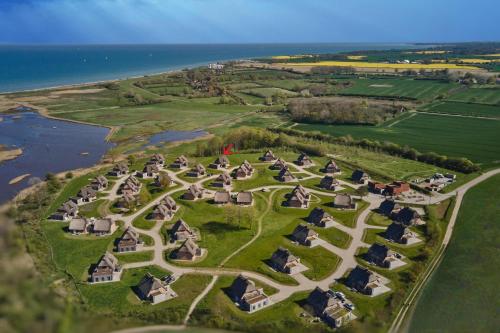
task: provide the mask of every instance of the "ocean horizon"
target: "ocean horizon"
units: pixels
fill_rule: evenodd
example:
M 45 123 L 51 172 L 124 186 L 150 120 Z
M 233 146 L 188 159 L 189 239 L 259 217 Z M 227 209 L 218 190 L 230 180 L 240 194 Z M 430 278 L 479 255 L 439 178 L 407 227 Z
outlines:
M 279 55 L 333 53 L 366 50 L 408 49 L 426 47 L 420 44 L 400 43 L 301 43 L 269 44 L 143 44 L 129 45 L 125 44 L 95 45 L 0 45 L 0 93 L 15 92 L 112 80 L 153 74 L 204 65 L 211 62 L 224 61 Z

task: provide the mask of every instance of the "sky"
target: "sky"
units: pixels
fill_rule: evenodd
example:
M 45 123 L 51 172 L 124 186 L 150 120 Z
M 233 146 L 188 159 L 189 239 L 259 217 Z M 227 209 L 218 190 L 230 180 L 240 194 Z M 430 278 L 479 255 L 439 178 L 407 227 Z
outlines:
M 472 41 L 500 41 L 500 29 L 497 22 L 500 9 L 500 0 L 272 0 L 0 0 L 0 44 L 94 44 L 177 43 L 245 43 L 338 42 L 449 42 Z

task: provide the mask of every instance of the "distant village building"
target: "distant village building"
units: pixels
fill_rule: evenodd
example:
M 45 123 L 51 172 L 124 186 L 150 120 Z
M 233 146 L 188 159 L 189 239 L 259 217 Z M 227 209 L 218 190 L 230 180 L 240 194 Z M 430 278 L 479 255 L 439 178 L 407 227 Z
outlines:
M 108 185 L 108 181 L 107 178 L 101 175 L 98 175 L 91 183 L 91 188 L 96 191 L 100 191 L 106 189 Z
M 56 212 L 51 215 L 49 219 L 56 220 L 67 221 L 77 217 L 78 215 L 78 205 L 74 202 L 70 200 L 68 200 L 59 207 Z
M 137 176 L 144 179 L 149 178 L 153 178 L 159 175 L 160 170 L 157 164 L 146 164 L 143 169 L 143 170 L 136 173 Z
M 231 196 L 229 192 L 225 191 L 217 191 L 214 196 L 214 203 L 220 205 L 222 205 L 227 204 L 231 202 Z
M 206 172 L 204 165 L 198 164 L 192 168 L 187 174 L 188 177 L 194 177 L 198 178 L 204 176 L 205 176 Z
M 97 195 L 96 191 L 89 186 L 85 186 L 79 191 L 76 197 L 71 198 L 71 199 L 74 203 L 79 204 L 89 203 L 94 201 L 97 199 Z
M 195 200 L 202 199 L 203 197 L 204 192 L 202 188 L 196 184 L 192 184 L 188 189 L 183 195 L 182 198 L 186 200 Z
M 169 210 L 174 211 L 174 212 L 178 210 L 178 207 L 174 199 L 169 195 L 166 195 L 160 202 L 160 204 L 162 204 L 168 208 Z
M 257 288 L 252 280 L 250 280 L 242 275 L 239 275 L 233 282 L 230 288 L 230 296 L 233 302 L 237 303 L 241 310 L 251 313 L 266 307 L 271 304 L 269 297 L 264 293 L 263 288 Z
M 234 176 L 237 179 L 243 179 L 249 177 L 253 174 L 254 170 L 253 166 L 246 160 L 240 165 L 240 167 L 234 171 Z
M 405 226 L 411 226 L 421 224 L 421 217 L 417 211 L 412 208 L 408 207 L 404 207 L 392 215 L 394 221 L 395 221 L 404 225 Z
M 368 262 L 373 263 L 380 267 L 389 269 L 393 268 L 395 263 L 399 261 L 400 255 L 390 249 L 385 245 L 379 243 L 375 243 L 371 245 L 371 246 L 365 256 L 365 258 Z
M 386 185 L 382 183 L 375 181 L 369 181 L 368 184 L 368 188 L 369 192 L 377 194 L 384 194 L 384 193 L 386 189 Z
M 139 193 L 142 186 L 141 182 L 134 176 L 132 175 L 128 177 L 124 183 L 120 185 L 119 192 L 123 194 L 128 193 L 134 195 Z
M 229 167 L 230 166 L 230 162 L 227 156 L 225 155 L 220 155 L 213 163 L 209 165 L 210 168 L 217 169 L 225 169 Z
M 320 187 L 327 190 L 331 191 L 335 191 L 338 185 L 339 186 L 340 185 L 339 181 L 332 176 L 328 176 L 328 175 L 324 177 L 323 177 L 320 182 Z
M 385 238 L 386 238 L 391 241 L 402 244 L 407 244 L 411 242 L 412 240 L 416 238 L 416 235 L 407 227 L 401 224 L 397 223 L 392 223 L 392 224 L 388 226 L 385 232 Z
M 287 206 L 297 208 L 307 208 L 309 205 L 310 198 L 310 194 L 305 188 L 300 185 L 297 185 L 292 192 L 288 195 Z
M 116 203 L 116 205 L 118 208 L 129 209 L 133 208 L 137 203 L 137 199 L 134 195 L 129 192 L 125 192 L 119 199 Z
M 102 282 L 110 282 L 119 280 L 122 272 L 122 268 L 119 264 L 117 258 L 107 251 L 94 268 L 91 274 L 91 282 L 95 283 Z
M 175 215 L 175 211 L 170 209 L 170 208 L 165 205 L 161 203 L 160 202 L 154 209 L 149 217 L 153 220 L 161 220 L 159 221 L 169 220 Z
M 70 223 L 68 227 L 68 230 L 71 234 L 76 235 L 84 234 L 88 233 L 88 229 L 90 225 L 89 221 L 85 218 L 84 217 L 82 218 L 73 218 Z
M 309 295 L 307 299 L 307 306 L 311 313 L 315 316 L 322 319 L 325 323 L 334 328 L 338 328 L 346 325 L 353 317 L 352 312 L 347 309 L 341 299 L 337 298 L 331 290 L 325 291 L 319 287 L 316 287 Z
M 147 164 L 151 164 L 156 165 L 159 167 L 163 167 L 165 163 L 165 159 L 163 155 L 158 153 L 157 153 L 153 155 L 147 163 Z
M 410 186 L 408 183 L 400 181 L 396 181 L 386 186 L 386 189 L 385 193 L 389 195 L 394 196 L 410 191 Z
M 340 209 L 354 209 L 356 208 L 356 204 L 353 198 L 348 194 L 347 194 L 340 193 L 335 196 L 333 204 L 334 207 Z
M 300 258 L 295 257 L 289 250 L 281 247 L 280 246 L 273 254 L 271 258 L 271 266 L 277 271 L 282 272 L 288 274 L 296 274 L 302 272 L 304 266 L 300 262 Z
M 96 235 L 101 236 L 113 234 L 117 227 L 115 223 L 112 219 L 106 218 L 98 218 L 100 219 L 96 219 L 92 220 L 92 223 L 91 232 Z
M 252 192 L 244 191 L 240 192 L 236 195 L 236 203 L 237 205 L 241 205 L 248 206 L 253 204 L 253 196 Z
M 385 199 L 380 205 L 378 209 L 379 213 L 389 217 L 393 216 L 393 214 L 397 213 L 401 208 L 400 204 L 396 203 L 393 199 Z
M 222 172 L 224 173 L 220 174 L 212 184 L 212 186 L 216 187 L 220 187 L 222 188 L 231 186 L 232 182 L 231 176 L 230 176 L 228 172 Z
M 179 219 L 170 230 L 170 234 L 172 241 L 184 241 L 188 239 L 196 240 L 197 239 L 197 235 L 195 233 L 184 220 L 180 219 Z
M 276 170 L 281 170 L 288 167 L 286 163 L 283 159 L 279 158 L 278 158 L 271 168 L 271 169 Z
M 186 260 L 190 261 L 194 260 L 202 255 L 202 249 L 198 247 L 198 245 L 191 239 L 187 239 L 177 250 L 173 252 L 173 258 L 179 260 Z
M 321 241 L 317 232 L 305 225 L 301 224 L 294 229 L 294 230 L 292 234 L 292 239 L 298 243 L 305 246 L 312 247 L 320 244 L 322 242 Z
M 327 228 L 331 227 L 335 225 L 335 221 L 332 216 L 323 209 L 318 207 L 315 207 L 311 212 L 307 219 L 308 222 L 313 224 L 319 227 Z
M 296 180 L 295 176 L 290 172 L 288 167 L 284 167 L 280 172 L 278 176 L 278 180 L 282 182 L 291 182 Z
M 272 162 L 276 160 L 277 158 L 271 150 L 269 150 L 264 153 L 264 154 L 260 159 L 261 161 L 268 162 Z
M 334 174 L 335 173 L 339 173 L 341 170 L 339 166 L 332 160 L 329 160 L 325 166 L 323 170 L 324 173 Z
M 314 165 L 313 161 L 310 158 L 307 154 L 303 153 L 301 153 L 298 158 L 296 162 L 298 166 L 308 167 Z
M 177 297 L 177 295 L 172 289 L 170 285 L 165 281 L 163 281 L 149 273 L 146 274 L 139 283 L 136 288 L 137 294 L 140 299 L 148 302 L 154 305 L 171 299 Z
M 136 230 L 131 227 L 128 227 L 120 238 L 116 244 L 117 252 L 128 252 L 135 251 L 139 248 L 138 247 L 143 245 L 143 243 L 140 239 L 139 234 Z
M 359 292 L 368 295 L 377 295 L 383 287 L 379 277 L 373 272 L 366 268 L 362 267 L 358 265 L 351 271 L 346 280 L 346 284 L 348 287 L 356 289 Z
M 369 182 L 370 177 L 367 173 L 359 169 L 354 171 L 351 177 L 352 181 L 357 184 L 367 184 L 368 180 Z
M 129 170 L 129 169 L 126 163 L 124 162 L 120 162 L 122 163 L 117 163 L 112 169 L 112 170 L 108 172 L 108 175 L 118 177 L 128 174 Z
M 170 165 L 171 168 L 178 169 L 183 169 L 188 167 L 188 160 L 184 155 L 180 155 L 182 156 L 177 157 L 175 161 Z
M 219 71 L 224 69 L 224 64 L 216 63 L 210 63 L 208 66 L 208 68 L 212 70 L 216 70 Z

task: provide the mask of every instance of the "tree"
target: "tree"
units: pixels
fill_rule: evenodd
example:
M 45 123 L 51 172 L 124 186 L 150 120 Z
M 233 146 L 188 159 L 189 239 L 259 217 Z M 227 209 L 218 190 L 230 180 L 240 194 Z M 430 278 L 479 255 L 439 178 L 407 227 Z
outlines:
M 157 182 L 161 187 L 165 189 L 165 188 L 169 187 L 172 181 L 171 177 L 169 176 L 167 172 L 162 171 L 162 172 L 159 173 Z

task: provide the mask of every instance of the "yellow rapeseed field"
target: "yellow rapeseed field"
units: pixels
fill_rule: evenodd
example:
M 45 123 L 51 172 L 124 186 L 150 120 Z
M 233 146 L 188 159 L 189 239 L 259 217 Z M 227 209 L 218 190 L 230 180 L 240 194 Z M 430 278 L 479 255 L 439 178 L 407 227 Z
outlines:
M 486 63 L 495 62 L 499 60 L 480 59 L 476 58 L 460 58 L 456 60 L 466 63 L 475 63 L 479 64 Z
M 465 69 L 474 70 L 479 68 L 474 66 L 462 65 L 447 63 L 418 64 L 403 64 L 387 63 L 365 62 L 343 61 L 322 61 L 318 62 L 314 62 L 294 63 L 292 64 L 288 63 L 284 63 L 280 65 L 287 66 L 314 67 L 323 66 L 355 67 L 356 68 L 378 68 L 399 69 L 403 70 L 408 69 L 428 69 L 432 70 L 437 69 Z
M 425 51 L 420 51 L 406 52 L 404 53 L 411 54 L 442 54 L 449 53 L 449 51 L 439 50 L 423 50 Z
M 352 60 L 360 60 L 366 58 L 366 56 L 364 55 L 349 55 L 348 54 L 347 59 Z
M 497 54 L 486 54 L 482 56 L 496 57 L 500 57 L 500 53 L 495 53 Z
M 272 56 L 272 59 L 283 60 L 295 59 L 307 57 L 313 57 L 310 55 L 291 55 L 293 56 L 287 55 L 279 55 L 277 56 Z

